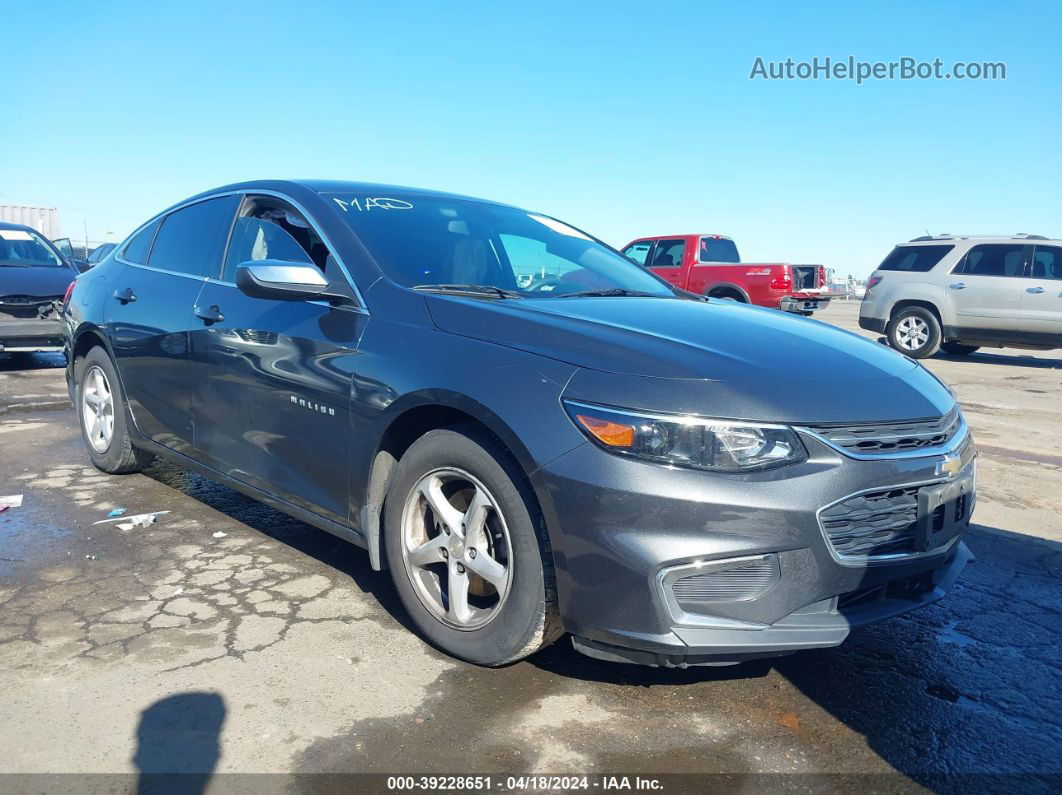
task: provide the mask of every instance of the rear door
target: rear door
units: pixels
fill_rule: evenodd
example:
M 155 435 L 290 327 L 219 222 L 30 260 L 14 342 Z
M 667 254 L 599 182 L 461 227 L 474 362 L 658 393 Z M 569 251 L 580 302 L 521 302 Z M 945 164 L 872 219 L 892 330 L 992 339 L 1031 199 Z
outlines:
M 1017 334 L 1022 283 L 1029 246 L 1010 243 L 978 244 L 970 248 L 953 270 L 947 282 L 946 295 L 961 336 L 976 339 L 1010 339 Z
M 655 273 L 674 285 L 680 287 L 685 287 L 685 280 L 683 270 L 683 265 L 686 246 L 686 240 L 682 238 L 663 238 L 657 240 L 650 254 L 648 265 Z
M 120 258 L 125 267 L 114 277 L 105 317 L 115 360 L 136 427 L 144 437 L 182 453 L 190 454 L 193 440 L 192 399 L 192 367 L 189 352 L 189 336 L 195 303 L 209 273 L 215 272 L 219 267 L 238 199 L 234 195 L 200 201 L 177 210 L 139 232 L 124 249 Z
M 1021 279 L 1019 331 L 1021 338 L 1052 345 L 1062 345 L 1062 247 L 1049 245 L 1034 245 L 1026 278 Z
M 334 306 L 319 300 L 288 301 L 248 297 L 235 286 L 235 270 L 241 262 L 268 259 L 301 262 L 320 268 L 338 291 L 354 295 L 351 285 L 321 236 L 301 212 L 277 197 L 246 196 L 237 218 L 220 278 L 210 278 L 196 302 L 191 344 L 195 369 L 195 454 L 206 464 L 242 482 L 341 523 L 348 521 L 348 463 L 351 391 L 357 343 L 368 317 L 360 307 Z

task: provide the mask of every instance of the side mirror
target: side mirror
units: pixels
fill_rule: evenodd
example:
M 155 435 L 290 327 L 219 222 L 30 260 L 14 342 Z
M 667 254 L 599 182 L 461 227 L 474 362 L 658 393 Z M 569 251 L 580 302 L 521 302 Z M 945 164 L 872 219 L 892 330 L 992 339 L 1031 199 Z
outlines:
M 303 263 L 267 259 L 245 262 L 239 265 L 236 270 L 236 283 L 241 292 L 251 297 L 279 300 L 299 300 L 327 297 L 329 283 L 317 267 Z
M 72 262 L 75 268 L 79 273 L 83 273 L 87 271 L 93 267 L 95 263 L 90 263 L 85 260 L 79 259 L 73 259 Z

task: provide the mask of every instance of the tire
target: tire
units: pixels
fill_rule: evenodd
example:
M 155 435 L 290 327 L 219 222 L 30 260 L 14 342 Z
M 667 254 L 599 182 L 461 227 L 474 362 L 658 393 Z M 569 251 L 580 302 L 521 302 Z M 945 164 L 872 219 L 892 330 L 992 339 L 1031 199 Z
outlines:
M 140 471 L 150 464 L 154 456 L 133 446 L 128 424 L 126 406 L 114 366 L 104 349 L 94 346 L 86 355 L 75 362 L 76 407 L 83 438 L 94 467 L 110 474 L 126 474 Z M 109 437 L 104 430 L 109 424 L 110 430 Z M 98 426 L 94 420 L 97 416 L 100 421 Z M 100 407 L 98 416 L 95 407 Z
M 718 300 L 725 300 L 740 303 L 747 303 L 741 295 L 731 291 L 726 291 L 713 294 L 709 294 L 709 298 L 715 298 Z
M 509 455 L 493 438 L 473 425 L 431 431 L 413 443 L 398 463 L 384 506 L 385 547 L 392 578 L 402 603 L 420 632 L 429 642 L 454 657 L 485 666 L 499 666 L 522 659 L 562 635 L 551 552 L 540 510 L 523 474 Z M 473 494 L 487 507 L 483 512 L 467 511 Z M 479 571 L 493 575 L 490 583 Z M 440 505 L 438 516 L 432 505 Z
M 921 359 L 933 355 L 940 347 L 942 336 L 940 324 L 935 314 L 927 308 L 919 306 L 911 306 L 901 310 L 894 315 L 888 324 L 886 334 L 889 344 L 892 348 L 914 359 Z
M 963 356 L 971 354 L 978 350 L 981 346 L 972 345 L 968 345 L 956 342 L 943 342 L 940 347 L 946 353 L 955 356 Z

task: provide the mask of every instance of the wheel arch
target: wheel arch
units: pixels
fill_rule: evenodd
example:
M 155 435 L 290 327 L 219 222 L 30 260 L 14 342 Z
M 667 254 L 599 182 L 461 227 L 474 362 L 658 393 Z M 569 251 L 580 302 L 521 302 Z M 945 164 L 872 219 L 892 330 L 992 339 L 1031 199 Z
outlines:
M 752 303 L 749 295 L 746 290 L 739 285 L 728 282 L 719 282 L 706 287 L 704 294 L 709 297 L 720 297 L 721 294 L 728 293 L 733 293 L 739 296 L 744 303 L 750 304 Z
M 932 301 L 924 299 L 904 299 L 896 302 L 890 310 L 889 317 L 890 322 L 895 318 L 898 313 L 904 309 L 912 307 L 919 307 L 924 308 L 932 312 L 943 330 L 944 322 L 940 308 Z
M 384 502 L 398 463 L 402 455 L 417 439 L 432 430 L 469 424 L 480 428 L 508 453 L 525 478 L 528 488 L 541 505 L 542 498 L 530 477 L 536 468 L 531 455 L 514 431 L 496 414 L 481 403 L 464 395 L 446 390 L 432 390 L 405 396 L 391 405 L 383 422 L 384 430 L 367 451 L 368 455 L 362 462 L 353 462 L 352 471 L 369 471 L 360 511 L 360 526 L 369 552 L 371 567 L 377 571 L 386 567 L 381 531 Z

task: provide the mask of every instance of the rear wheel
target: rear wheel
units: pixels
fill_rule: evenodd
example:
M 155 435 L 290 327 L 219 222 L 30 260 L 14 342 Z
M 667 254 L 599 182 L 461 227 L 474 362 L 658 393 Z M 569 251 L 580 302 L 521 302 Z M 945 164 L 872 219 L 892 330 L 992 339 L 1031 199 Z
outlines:
M 925 358 L 935 353 L 941 345 L 941 326 L 935 315 L 929 309 L 919 306 L 905 307 L 895 314 L 887 326 L 886 335 L 891 347 L 915 359 Z
M 153 460 L 153 455 L 133 447 L 127 424 L 125 406 L 114 367 L 109 357 L 101 347 L 95 347 L 75 363 L 75 379 L 77 386 L 77 409 L 82 432 L 92 462 L 98 469 L 111 474 L 123 474 L 140 471 Z
M 714 291 L 709 294 L 709 298 L 713 298 L 741 303 L 746 303 L 744 297 L 738 292 L 731 290 L 722 290 L 718 291 Z
M 978 350 L 980 346 L 963 344 L 956 342 L 946 342 L 941 345 L 941 350 L 951 355 L 960 356 L 968 355 Z
M 451 655 L 482 665 L 499 666 L 527 656 L 560 635 L 551 553 L 539 510 L 522 474 L 503 449 L 479 429 L 469 427 L 431 431 L 412 445 L 399 462 L 385 505 L 385 540 L 389 568 L 401 600 L 420 631 L 431 642 Z

